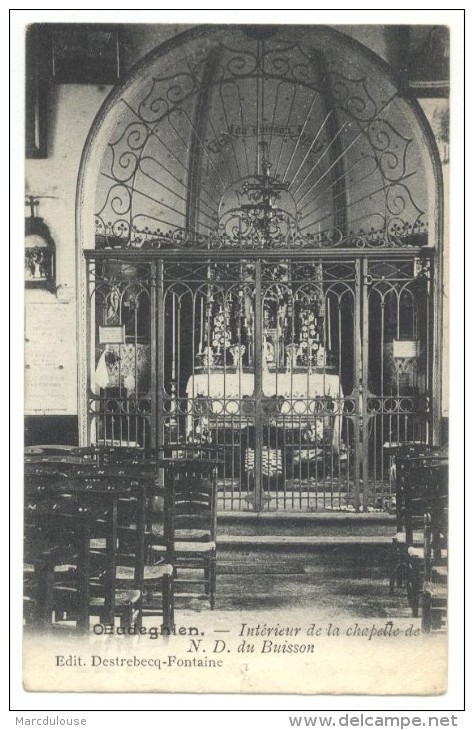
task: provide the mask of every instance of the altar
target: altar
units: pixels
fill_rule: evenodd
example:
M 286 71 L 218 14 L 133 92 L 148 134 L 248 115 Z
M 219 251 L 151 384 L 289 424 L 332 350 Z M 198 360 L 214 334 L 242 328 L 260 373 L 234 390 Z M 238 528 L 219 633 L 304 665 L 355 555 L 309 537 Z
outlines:
M 262 372 L 262 421 L 266 427 L 307 430 L 313 435 L 313 441 L 320 439 L 330 431 L 332 445 L 338 451 L 341 437 L 341 416 L 343 396 L 339 374 L 324 372 L 273 372 L 266 370 Z M 187 435 L 194 433 L 196 415 L 220 428 L 243 429 L 255 425 L 255 376 L 253 372 L 215 370 L 191 375 L 186 386 L 186 395 L 189 402 L 187 421 Z

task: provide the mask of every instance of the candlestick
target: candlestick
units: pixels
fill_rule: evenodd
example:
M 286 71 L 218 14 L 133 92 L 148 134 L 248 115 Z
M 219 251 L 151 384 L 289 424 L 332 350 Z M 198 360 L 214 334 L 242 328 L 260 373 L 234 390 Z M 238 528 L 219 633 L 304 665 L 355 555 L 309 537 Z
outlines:
M 328 296 L 327 303 L 327 313 L 328 311 L 327 317 L 328 339 L 328 349 L 330 353 L 332 349 L 331 344 L 331 310 L 330 299 Z
M 175 296 L 172 292 L 172 379 L 174 383 L 176 375 L 176 354 L 175 350 L 176 344 L 176 305 Z
M 200 329 L 199 350 L 199 354 L 202 354 L 203 350 L 204 327 L 204 300 L 201 294 L 200 299 Z

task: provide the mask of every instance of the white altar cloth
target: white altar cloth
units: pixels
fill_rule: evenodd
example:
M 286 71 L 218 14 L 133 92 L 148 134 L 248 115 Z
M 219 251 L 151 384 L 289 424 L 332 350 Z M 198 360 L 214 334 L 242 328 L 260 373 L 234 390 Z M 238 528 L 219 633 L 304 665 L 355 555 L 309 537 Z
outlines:
M 320 396 L 342 397 L 339 375 L 331 373 L 277 373 L 264 371 L 262 375 L 262 386 L 263 394 L 268 397 L 279 396 L 290 398 L 312 398 Z M 253 373 L 240 372 L 226 373 L 219 371 L 214 371 L 195 374 L 189 378 L 186 388 L 187 396 L 193 398 L 201 396 L 215 398 L 236 398 L 253 395 L 255 378 Z
M 331 373 L 279 373 L 264 371 L 262 375 L 262 390 L 265 397 L 280 397 L 279 413 L 275 415 L 275 426 L 302 428 L 307 416 L 309 425 L 316 420 L 318 436 L 322 435 L 324 419 L 333 419 L 333 446 L 338 449 L 340 441 L 342 420 L 340 415 L 333 416 L 329 413 L 322 413 L 319 418 L 314 399 L 320 397 L 343 398 L 339 375 Z M 244 397 L 249 398 L 254 395 L 254 373 L 213 371 L 195 374 L 189 378 L 186 388 L 187 397 L 191 399 L 204 398 L 216 399 L 216 403 L 210 403 L 210 415 L 219 416 L 228 413 L 229 427 L 244 428 L 249 420 L 248 416 L 240 421 L 234 418 L 240 414 L 239 400 Z M 191 434 L 193 427 L 193 416 L 190 412 L 187 419 L 187 433 Z M 223 409 L 222 399 L 225 404 Z

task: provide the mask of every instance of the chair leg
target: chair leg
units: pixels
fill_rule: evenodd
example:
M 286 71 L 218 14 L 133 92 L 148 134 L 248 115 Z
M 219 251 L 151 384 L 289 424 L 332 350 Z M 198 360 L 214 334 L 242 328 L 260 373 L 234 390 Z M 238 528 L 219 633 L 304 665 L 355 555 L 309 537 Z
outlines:
M 404 570 L 403 565 L 399 565 L 397 569 L 396 578 L 396 582 L 397 588 L 402 588 L 403 586 L 403 574 Z
M 414 618 L 418 618 L 419 614 L 419 602 L 421 583 L 421 578 L 420 571 L 417 565 L 410 564 L 408 569 L 407 584 L 407 592 L 409 604 L 412 610 L 412 614 Z
M 210 559 L 209 567 L 210 581 L 210 606 L 211 610 L 214 610 L 215 604 L 216 582 L 216 561 L 215 557 Z
M 395 553 L 391 555 L 389 571 L 389 595 L 393 596 L 395 592 L 395 585 L 399 586 L 400 572 L 400 562 L 398 556 L 399 555 Z
M 163 621 L 163 628 L 170 633 L 174 630 L 174 597 L 173 582 L 171 576 L 163 576 L 162 594 L 163 606 L 162 605 Z
M 395 581 L 395 575 L 393 571 L 391 571 L 390 574 L 389 593 L 390 597 L 394 595 Z
M 389 595 L 392 596 L 395 594 L 395 586 L 398 588 L 403 588 L 403 584 L 406 579 L 407 569 L 407 561 L 402 551 L 398 548 L 396 552 L 392 556 L 390 561 L 389 580 Z
M 207 558 L 203 569 L 204 571 L 204 591 L 206 596 L 211 596 L 212 591 L 211 586 L 211 561 Z
M 37 584 L 36 589 L 37 593 L 36 600 L 37 614 L 36 619 L 38 623 L 42 628 L 46 629 L 51 625 L 53 608 L 53 576 L 51 568 L 48 564 L 41 564 L 37 569 Z
M 405 554 L 404 548 L 401 548 L 400 545 L 393 541 L 389 564 L 389 595 L 393 596 L 395 592 L 395 586 L 398 588 L 402 588 L 407 571 L 407 558 Z
M 142 627 L 143 619 L 143 611 L 144 595 L 144 591 L 142 590 L 140 594 L 140 597 L 137 609 L 138 611 L 137 620 L 136 618 L 135 625 L 136 627 L 139 631 Z
M 124 610 L 120 617 L 120 627 L 128 631 L 131 628 L 133 620 L 133 613 L 134 609 L 132 604 L 129 604 Z
M 422 598 L 422 607 L 421 628 L 423 633 L 431 633 L 431 596 L 428 591 L 424 591 Z

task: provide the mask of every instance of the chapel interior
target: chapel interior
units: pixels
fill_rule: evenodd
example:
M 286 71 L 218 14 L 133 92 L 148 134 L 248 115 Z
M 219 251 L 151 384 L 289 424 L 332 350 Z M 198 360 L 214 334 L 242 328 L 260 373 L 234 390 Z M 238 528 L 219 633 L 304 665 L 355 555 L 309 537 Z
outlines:
M 439 26 L 105 25 L 79 24 L 33 24 L 26 32 L 25 359 L 25 626 L 90 631 L 91 620 L 128 627 L 145 625 L 156 614 L 170 630 L 181 613 L 238 611 L 251 616 L 273 609 L 415 622 L 427 633 L 444 633 L 447 625 L 448 332 L 449 29 Z

